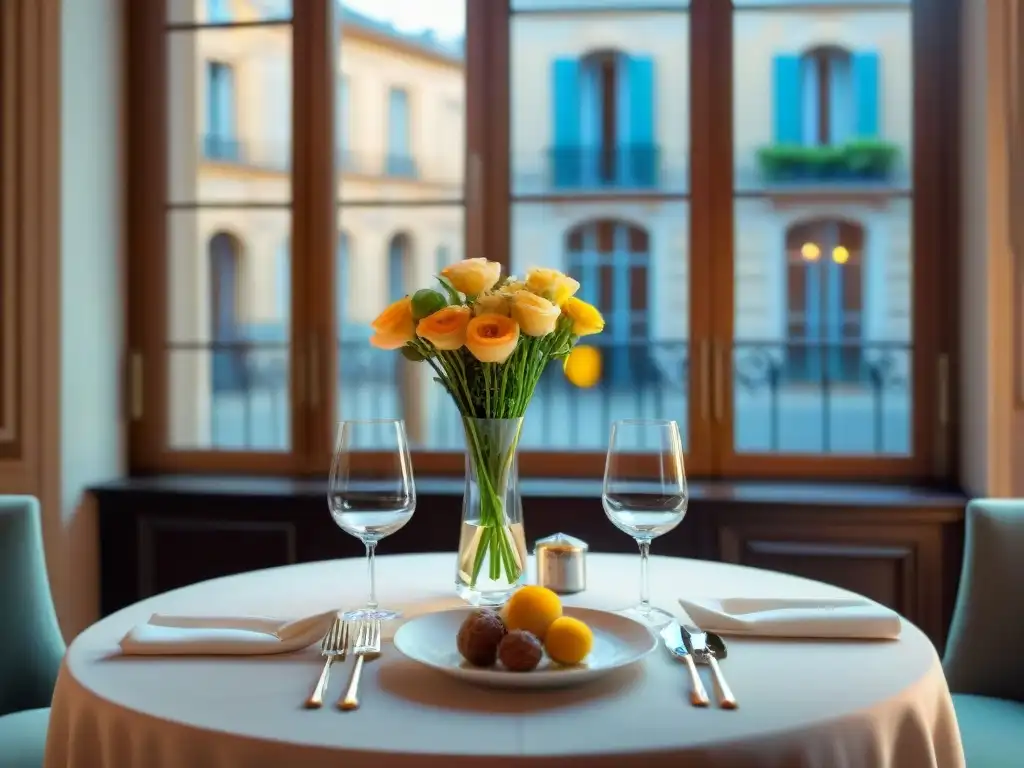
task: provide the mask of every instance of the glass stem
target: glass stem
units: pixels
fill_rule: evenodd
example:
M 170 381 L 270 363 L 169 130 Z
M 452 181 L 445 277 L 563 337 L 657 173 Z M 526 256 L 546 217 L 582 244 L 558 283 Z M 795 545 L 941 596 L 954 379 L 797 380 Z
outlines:
M 642 612 L 646 613 L 650 611 L 649 578 L 649 562 L 650 540 L 637 540 L 641 558 L 641 587 L 640 608 Z
M 366 549 L 366 555 L 369 579 L 369 597 L 367 607 L 371 609 L 379 608 L 376 598 L 375 571 L 375 551 L 377 543 L 376 541 L 369 540 L 364 542 Z

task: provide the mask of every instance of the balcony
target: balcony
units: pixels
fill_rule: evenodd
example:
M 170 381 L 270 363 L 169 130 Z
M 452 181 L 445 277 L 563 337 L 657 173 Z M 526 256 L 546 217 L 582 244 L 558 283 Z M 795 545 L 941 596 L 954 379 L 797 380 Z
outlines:
M 756 153 L 757 172 L 752 180 L 754 186 L 775 188 L 798 187 L 890 188 L 904 183 L 899 173 L 900 148 L 888 142 L 862 140 L 839 145 L 808 146 L 790 145 L 761 146 Z M 738 186 L 746 186 L 740 178 Z
M 737 340 L 733 346 L 731 394 L 735 448 L 739 452 L 901 456 L 909 454 L 911 441 L 911 345 L 905 341 L 877 342 L 798 342 L 782 340 Z M 685 338 L 665 341 L 646 340 L 623 345 L 601 345 L 606 377 L 592 389 L 578 389 L 567 382 L 559 366 L 551 365 L 541 378 L 520 443 L 524 450 L 605 451 L 609 421 L 626 418 L 674 418 L 687 432 L 690 343 Z M 271 340 L 204 346 L 215 370 L 231 371 L 231 382 L 211 380 L 211 439 L 220 448 L 285 447 L 288 437 L 287 343 Z M 397 353 L 382 352 L 351 336 L 339 345 L 339 412 L 342 417 L 392 417 L 404 413 L 402 378 L 410 369 Z M 422 430 L 422 447 L 431 450 L 461 450 L 463 436 L 459 414 L 437 386 L 424 375 L 425 395 L 432 398 Z M 616 358 L 629 364 L 623 375 L 615 375 Z
M 564 191 L 605 191 L 646 190 L 660 188 L 664 184 L 661 150 L 657 144 L 635 144 L 608 148 L 598 147 L 554 147 L 547 151 L 546 184 L 549 190 Z

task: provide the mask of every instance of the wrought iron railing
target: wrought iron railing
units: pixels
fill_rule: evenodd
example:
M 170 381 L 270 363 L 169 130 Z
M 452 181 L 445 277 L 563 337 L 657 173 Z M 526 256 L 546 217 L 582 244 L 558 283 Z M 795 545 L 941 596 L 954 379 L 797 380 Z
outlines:
M 912 404 L 911 349 L 907 342 L 835 342 L 737 340 L 732 349 L 731 392 L 716 393 L 731 403 L 734 428 L 733 441 L 736 452 L 847 455 L 907 455 L 910 449 Z M 625 418 L 673 418 L 687 432 L 689 414 L 690 346 L 684 339 L 601 346 L 603 365 L 601 383 L 585 390 L 568 383 L 558 365 L 548 366 L 530 409 L 521 444 L 524 450 L 601 451 L 606 447 L 610 422 Z M 282 344 L 254 342 L 216 345 L 175 345 L 171 352 L 172 412 L 172 432 L 187 434 L 192 425 L 199 447 L 247 449 L 283 449 L 289 442 L 288 349 Z M 405 418 L 413 441 L 424 450 L 461 450 L 463 438 L 459 413 L 423 365 L 407 362 L 398 355 L 374 349 L 361 340 L 339 343 L 337 404 L 340 418 Z M 210 412 L 206 430 L 195 414 Z M 196 405 L 206 399 L 209 408 Z
M 550 186 L 559 189 L 602 188 L 654 188 L 661 184 L 661 148 L 655 144 L 630 144 L 611 147 L 589 147 L 585 146 L 555 147 L 548 150 Z

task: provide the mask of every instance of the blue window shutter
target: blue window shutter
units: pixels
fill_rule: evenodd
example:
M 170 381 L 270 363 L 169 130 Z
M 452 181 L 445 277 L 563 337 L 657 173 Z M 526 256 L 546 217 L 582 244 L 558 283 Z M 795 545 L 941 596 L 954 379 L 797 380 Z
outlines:
M 553 123 L 552 180 L 555 187 L 574 187 L 580 185 L 582 166 L 581 160 L 580 99 L 580 81 L 579 62 L 575 59 L 556 59 L 552 65 L 552 119 Z
M 855 132 L 858 138 L 877 138 L 879 127 L 879 57 L 876 52 L 859 52 L 853 55 L 852 69 L 853 69 L 855 120 Z
M 778 55 L 773 60 L 774 118 L 775 140 L 777 144 L 801 144 L 802 130 L 801 66 L 800 57 L 793 55 Z
M 655 73 L 653 60 L 649 57 L 629 57 L 629 70 L 630 145 L 629 150 L 631 171 L 629 177 L 634 185 L 646 187 L 654 186 L 657 181 L 657 148 L 655 142 Z

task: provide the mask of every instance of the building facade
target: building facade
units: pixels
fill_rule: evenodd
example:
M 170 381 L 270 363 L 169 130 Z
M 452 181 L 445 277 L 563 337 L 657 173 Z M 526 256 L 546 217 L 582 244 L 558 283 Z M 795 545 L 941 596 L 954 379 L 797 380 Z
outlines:
M 837 386 L 852 425 L 874 409 L 878 379 L 909 376 L 912 198 L 909 191 L 912 128 L 911 13 L 906 9 L 806 8 L 736 11 L 734 29 L 735 353 L 737 448 L 753 450 L 816 450 L 813 435 L 768 438 L 767 396 L 784 420 L 831 419 L 820 405 L 822 382 Z M 596 342 L 606 349 L 601 408 L 615 417 L 650 415 L 631 393 L 639 386 L 658 390 L 657 413 L 684 421 L 689 306 L 689 23 L 686 13 L 620 13 L 583 16 L 570 13 L 515 17 L 511 29 L 512 270 L 520 274 L 533 265 L 560 268 L 580 279 L 584 298 L 600 306 L 609 325 Z M 438 266 L 464 257 L 461 205 L 395 206 L 387 203 L 462 199 L 465 92 L 461 51 L 426 34 L 411 37 L 382 22 L 345 10 L 342 16 L 336 119 L 340 201 L 360 204 L 339 209 L 338 331 L 354 365 L 340 390 L 343 414 L 364 412 L 359 383 L 365 380 L 371 399 L 390 393 L 382 409 L 400 412 L 402 396 L 437 399 L 429 376 L 412 388 L 399 382 L 403 367 L 365 350 L 366 325 L 386 302 L 429 283 Z M 177 49 L 174 140 L 171 197 L 283 204 L 281 208 L 200 208 L 172 226 L 173 338 L 210 342 L 283 341 L 287 338 L 289 267 L 290 36 L 285 26 L 203 31 Z M 185 441 L 209 441 L 218 419 L 212 404 L 251 386 L 252 359 L 216 353 L 174 366 L 184 395 L 176 419 Z M 887 439 L 861 451 L 909 451 L 909 388 L 887 398 Z M 255 0 L 198 3 L 197 12 L 231 14 L 240 21 L 267 10 Z M 416 439 L 430 447 L 445 447 L 459 430 L 447 423 L 418 425 Z M 606 425 L 590 435 L 571 438 L 589 448 L 604 446 Z M 287 439 L 286 423 L 277 421 L 266 437 L 273 445 Z M 257 368 L 281 368 L 284 358 L 269 351 Z M 571 395 L 553 390 L 546 395 L 552 408 Z M 267 389 L 287 387 L 270 373 Z M 197 387 L 208 407 L 195 409 Z M 625 193 L 644 193 L 637 201 L 622 201 Z

